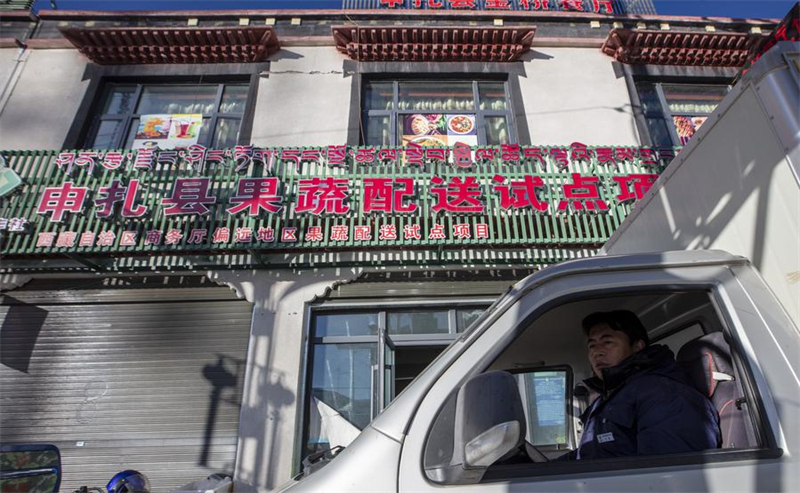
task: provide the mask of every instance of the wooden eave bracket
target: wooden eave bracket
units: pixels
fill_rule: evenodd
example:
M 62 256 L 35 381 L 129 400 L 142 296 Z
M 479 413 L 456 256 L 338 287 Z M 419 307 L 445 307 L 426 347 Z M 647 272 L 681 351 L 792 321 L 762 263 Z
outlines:
M 650 30 L 612 29 L 607 37 L 601 49 L 607 55 L 622 63 L 634 65 L 648 64 L 663 65 L 733 67 L 742 67 L 750 52 L 759 45 L 764 36 L 755 34 L 714 32 L 685 32 Z
M 59 31 L 74 46 L 89 59 L 98 64 L 182 64 L 205 63 L 250 63 L 261 62 L 280 49 L 280 44 L 273 28 L 266 26 L 232 26 L 207 28 L 189 27 L 141 28 L 63 28 Z
M 535 35 L 536 28 L 532 26 L 525 27 L 461 26 L 436 27 L 432 26 L 333 26 L 332 35 L 338 51 L 354 60 L 361 61 L 477 61 L 510 62 L 516 60 L 530 49 Z

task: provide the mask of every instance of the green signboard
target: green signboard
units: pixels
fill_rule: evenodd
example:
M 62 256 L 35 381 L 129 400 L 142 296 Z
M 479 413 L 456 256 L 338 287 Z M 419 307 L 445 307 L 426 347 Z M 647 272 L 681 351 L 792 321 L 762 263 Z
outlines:
M 182 150 L 5 152 L 9 167 L 23 180 L 15 193 L 0 198 L 0 253 L 12 257 L 70 254 L 81 255 L 214 252 L 367 250 L 535 246 L 600 246 L 650 187 L 677 150 L 610 146 L 589 147 L 575 142 L 568 146 L 527 146 L 471 147 L 460 143 L 449 149 L 410 145 L 400 148 L 330 146 L 317 148 L 258 148 L 243 146 L 227 150 L 212 150 L 196 145 Z

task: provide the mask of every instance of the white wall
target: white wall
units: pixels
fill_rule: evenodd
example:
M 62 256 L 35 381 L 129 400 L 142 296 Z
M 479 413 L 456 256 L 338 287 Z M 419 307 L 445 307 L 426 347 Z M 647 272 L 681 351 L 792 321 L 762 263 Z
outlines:
M 545 48 L 539 47 L 527 55 L 524 64 L 525 75 L 519 78 L 525 113 L 532 143 L 566 145 L 576 141 L 589 145 L 638 145 L 639 141 L 625 80 L 615 74 L 610 58 L 594 48 Z M 282 50 L 272 57 L 270 71 L 262 75 L 252 137 L 253 144 L 267 146 L 323 146 L 346 143 L 351 101 L 351 77 L 343 75 L 343 63 L 348 59 L 331 47 L 293 47 Z
M 528 54 L 524 63 L 525 75 L 519 78 L 526 119 L 532 143 L 567 145 L 576 141 L 590 144 L 637 145 L 638 139 L 624 78 L 615 75 L 610 58 L 595 49 L 538 47 Z M 252 133 L 252 143 L 261 146 L 323 146 L 346 143 L 350 116 L 352 76 L 344 76 L 343 65 L 347 59 L 331 46 L 316 47 L 289 47 L 272 56 L 270 70 L 262 75 Z M 87 61 L 77 50 L 31 50 L 16 87 L 0 117 L 0 149 L 59 149 L 73 121 L 89 82 L 81 80 Z M 16 49 L 0 50 L 0 83 L 10 74 Z
M 68 49 L 57 49 L 53 50 L 32 50 L 29 54 L 11 97 L 0 115 L 0 149 L 15 150 L 60 149 L 77 113 L 89 82 L 81 80 L 88 60 L 76 50 Z
M 346 58 L 330 47 L 293 47 L 281 50 L 270 58 L 271 63 L 269 74 L 263 74 L 259 85 L 258 104 L 253 125 L 252 144 L 259 146 L 321 146 L 346 144 L 350 109 L 351 78 L 343 75 L 343 65 Z
M 8 84 L 11 77 L 14 72 L 17 65 L 16 61 L 19 50 L 15 48 L 11 49 L 0 49 L 0 105 L 2 105 L 2 98 L 5 94 L 5 93 L 9 88 Z
M 535 144 L 552 145 L 568 145 L 574 142 L 579 142 L 589 145 L 638 145 L 639 141 L 625 80 L 615 75 L 611 58 L 594 48 L 559 48 L 535 47 L 526 57 L 525 76 L 520 78 L 520 84 L 531 142 Z

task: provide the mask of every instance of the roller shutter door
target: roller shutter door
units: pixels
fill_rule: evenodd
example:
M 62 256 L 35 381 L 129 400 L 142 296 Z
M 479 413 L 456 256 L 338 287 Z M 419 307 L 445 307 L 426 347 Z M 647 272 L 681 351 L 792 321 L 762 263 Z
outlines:
M 164 278 L 36 281 L 0 296 L 0 435 L 3 444 L 41 442 L 56 444 L 62 452 L 64 475 L 61 490 L 70 492 L 81 485 L 104 486 L 113 474 L 128 467 L 147 474 L 155 491 L 163 492 L 215 472 L 233 472 L 236 453 L 238 426 L 246 356 L 253 305 L 236 297 L 233 291 L 202 278 L 173 277 Z

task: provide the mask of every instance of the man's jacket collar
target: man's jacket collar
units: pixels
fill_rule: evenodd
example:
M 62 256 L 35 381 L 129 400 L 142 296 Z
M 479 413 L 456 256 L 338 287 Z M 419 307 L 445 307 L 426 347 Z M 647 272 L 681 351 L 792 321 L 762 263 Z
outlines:
M 615 366 L 602 369 L 603 379 L 595 377 L 584 380 L 586 386 L 599 393 L 606 398 L 630 379 L 646 371 L 656 371 L 660 369 L 666 369 L 674 363 L 674 356 L 671 350 L 663 345 L 653 345 L 646 347 L 630 356 Z

